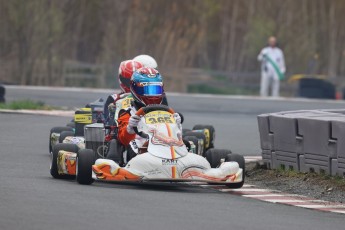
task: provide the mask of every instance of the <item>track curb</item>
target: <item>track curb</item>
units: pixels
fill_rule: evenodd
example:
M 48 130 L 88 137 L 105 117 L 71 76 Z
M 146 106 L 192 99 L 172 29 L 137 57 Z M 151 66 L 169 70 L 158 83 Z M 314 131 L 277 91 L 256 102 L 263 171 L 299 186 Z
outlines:
M 221 192 L 244 197 L 270 203 L 287 205 L 302 208 L 320 211 L 336 213 L 341 214 L 345 214 L 345 205 L 341 203 L 332 202 L 321 200 L 315 199 L 305 196 L 301 195 L 284 193 L 280 191 L 276 190 L 265 189 L 259 188 L 253 185 L 246 184 L 240 189 L 229 189 L 224 186 L 204 185 L 199 185 L 205 188 L 214 189 Z

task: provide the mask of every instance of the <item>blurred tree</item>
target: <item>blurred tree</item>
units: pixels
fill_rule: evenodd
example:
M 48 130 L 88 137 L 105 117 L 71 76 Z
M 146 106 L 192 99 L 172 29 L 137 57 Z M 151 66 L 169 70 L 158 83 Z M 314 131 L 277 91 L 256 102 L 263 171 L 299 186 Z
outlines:
M 260 49 L 265 46 L 267 37 L 275 34 L 284 51 L 289 74 L 309 71 L 311 61 L 317 56 L 317 65 L 313 65 L 313 72 L 333 76 L 345 76 L 345 25 L 345 0 L 305 0 L 297 1 L 275 0 L 191 0 L 187 1 L 179 0 L 102 0 L 32 0 L 28 1 L 18 0 L 0 0 L 0 63 L 3 71 L 0 71 L 0 80 L 20 84 L 63 85 L 65 66 L 70 61 L 77 61 L 105 66 L 109 76 L 113 76 L 120 61 L 132 58 L 138 54 L 145 53 L 155 56 L 161 69 L 177 69 L 187 67 L 222 70 L 232 72 L 252 72 L 260 70 L 256 57 Z

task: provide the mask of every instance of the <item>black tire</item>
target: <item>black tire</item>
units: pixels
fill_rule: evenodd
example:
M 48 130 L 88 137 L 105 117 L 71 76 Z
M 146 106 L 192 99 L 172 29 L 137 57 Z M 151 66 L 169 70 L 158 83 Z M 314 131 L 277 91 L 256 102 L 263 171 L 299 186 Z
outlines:
M 58 169 L 57 162 L 58 154 L 60 150 L 64 150 L 66 151 L 78 153 L 78 149 L 77 145 L 73 144 L 58 143 L 53 147 L 51 163 L 50 169 L 50 173 L 54 178 L 59 179 L 73 179 L 76 177 L 72 175 L 63 175 L 58 173 Z
M 108 152 L 107 153 L 106 158 L 114 161 L 120 165 L 123 165 L 123 156 L 124 148 L 122 144 L 120 144 L 120 142 L 114 139 L 110 141 L 109 144 Z
M 70 127 L 63 126 L 61 127 L 54 127 L 50 130 L 49 141 L 49 153 L 53 152 L 52 151 L 52 133 L 59 133 L 59 134 L 63 131 L 72 131 L 74 130 Z
M 184 137 L 186 133 L 192 131 L 189 129 L 182 129 L 182 134 Z
M 74 122 L 70 122 L 66 124 L 67 127 L 71 127 L 71 128 L 75 129 L 75 123 Z
M 72 131 L 62 131 L 60 134 L 59 139 L 59 143 L 63 143 L 63 141 L 66 137 L 70 136 L 74 136 L 74 132 Z
M 195 154 L 198 154 L 199 153 L 198 138 L 194 136 L 186 136 L 182 139 L 189 142 L 193 142 L 193 143 L 195 146 Z
M 77 168 L 76 177 L 77 181 L 79 184 L 88 185 L 93 184 L 94 180 L 92 177 L 92 166 L 95 162 L 95 154 L 93 150 L 89 149 L 83 149 L 78 152 L 77 159 Z
M 214 148 L 215 144 L 214 146 L 215 138 L 215 128 L 211 125 L 195 125 L 193 128 L 193 130 L 197 130 L 208 129 L 210 134 L 210 142 L 208 148 L 208 149 L 210 148 Z
M 222 159 L 224 159 L 225 162 L 227 156 L 232 154 L 230 150 L 218 149 L 210 149 L 206 151 L 205 156 L 208 162 L 210 163 L 212 169 L 213 168 L 217 168 L 220 164 Z
M 241 188 L 243 186 L 245 179 L 245 160 L 243 156 L 238 154 L 230 154 L 226 156 L 225 161 L 225 162 L 229 162 L 234 161 L 238 163 L 239 165 L 239 167 L 243 169 L 243 178 L 242 182 L 230 184 L 227 185 L 227 187 L 232 188 Z
M 199 147 L 201 148 L 200 151 L 202 155 L 202 156 L 206 156 L 204 154 L 206 151 L 205 145 L 206 143 L 206 138 L 204 134 L 205 133 L 195 131 L 192 131 L 188 132 L 184 135 L 187 136 L 193 136 L 197 138 L 203 142 L 202 146 Z

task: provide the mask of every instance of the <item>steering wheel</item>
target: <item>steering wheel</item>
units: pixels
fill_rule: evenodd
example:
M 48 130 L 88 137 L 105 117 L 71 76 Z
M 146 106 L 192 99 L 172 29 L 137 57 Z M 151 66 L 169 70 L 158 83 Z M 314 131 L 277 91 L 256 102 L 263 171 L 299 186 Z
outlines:
M 176 112 L 171 108 L 165 105 L 148 105 L 148 106 L 140 108 L 136 113 L 137 116 L 143 116 L 147 114 L 148 113 L 155 111 L 165 111 L 170 113 L 173 114 Z M 139 132 L 137 127 L 133 127 L 134 132 L 141 137 L 147 139 L 149 138 L 149 135 L 141 131 Z

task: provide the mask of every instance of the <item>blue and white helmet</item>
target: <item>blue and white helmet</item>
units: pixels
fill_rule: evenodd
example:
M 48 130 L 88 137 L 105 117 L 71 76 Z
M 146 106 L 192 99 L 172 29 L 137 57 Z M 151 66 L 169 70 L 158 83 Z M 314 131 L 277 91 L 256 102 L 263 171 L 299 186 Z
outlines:
M 161 74 L 155 69 L 147 67 L 143 67 L 135 71 L 131 77 L 131 81 L 130 90 L 132 94 L 135 101 L 139 107 L 155 104 L 161 104 L 164 96 L 164 90 L 162 78 Z

